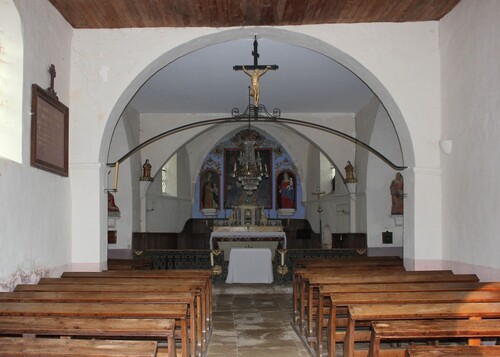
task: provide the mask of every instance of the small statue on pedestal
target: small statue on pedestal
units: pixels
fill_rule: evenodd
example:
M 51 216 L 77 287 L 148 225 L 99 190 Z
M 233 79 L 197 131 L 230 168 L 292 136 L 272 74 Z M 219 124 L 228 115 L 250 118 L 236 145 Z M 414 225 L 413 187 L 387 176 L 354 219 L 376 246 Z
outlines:
M 402 215 L 404 212 L 404 205 L 403 201 L 404 197 L 404 180 L 402 174 L 398 172 L 396 175 L 395 179 L 393 179 L 390 186 L 391 202 L 391 215 Z
M 149 159 L 146 159 L 146 160 L 143 166 L 143 176 L 140 177 L 140 181 L 151 181 L 155 180 L 151 177 L 151 169 L 152 167 L 150 163 L 149 164 Z
M 347 161 L 347 165 L 345 167 L 345 178 L 344 182 L 347 183 L 357 183 L 357 180 L 354 175 L 354 168 L 350 161 Z

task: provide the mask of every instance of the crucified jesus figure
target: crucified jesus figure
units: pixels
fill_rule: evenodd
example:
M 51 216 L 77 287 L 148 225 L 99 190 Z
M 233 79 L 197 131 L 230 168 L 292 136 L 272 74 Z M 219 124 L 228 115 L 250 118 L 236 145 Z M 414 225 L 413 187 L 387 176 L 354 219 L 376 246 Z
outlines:
M 254 99 L 254 105 L 257 106 L 259 105 L 260 90 L 259 85 L 259 81 L 260 77 L 266 73 L 271 67 L 272 66 L 268 66 L 262 71 L 257 68 L 252 72 L 248 71 L 245 66 L 242 66 L 243 71 L 251 78 L 251 81 L 250 94 Z

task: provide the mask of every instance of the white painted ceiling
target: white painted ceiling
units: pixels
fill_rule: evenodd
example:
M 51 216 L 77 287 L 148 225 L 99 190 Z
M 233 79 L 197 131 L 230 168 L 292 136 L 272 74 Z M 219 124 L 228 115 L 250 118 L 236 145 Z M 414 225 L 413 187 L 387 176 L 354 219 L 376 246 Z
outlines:
M 246 40 L 233 41 L 207 47 L 184 56 L 169 64 L 149 79 L 130 102 L 139 113 L 225 113 L 230 114 L 232 109 L 236 107 L 243 111 L 249 102 L 248 89 L 250 78 L 242 72 L 233 70 L 234 65 L 252 65 L 253 38 Z M 275 108 L 281 109 L 283 118 L 288 113 L 355 113 L 367 103 L 374 94 L 357 76 L 330 58 L 305 48 L 265 39 L 259 39 L 259 64 L 266 65 L 276 64 L 280 68 L 276 71 L 268 71 L 260 80 L 260 104 L 264 104 L 269 111 Z

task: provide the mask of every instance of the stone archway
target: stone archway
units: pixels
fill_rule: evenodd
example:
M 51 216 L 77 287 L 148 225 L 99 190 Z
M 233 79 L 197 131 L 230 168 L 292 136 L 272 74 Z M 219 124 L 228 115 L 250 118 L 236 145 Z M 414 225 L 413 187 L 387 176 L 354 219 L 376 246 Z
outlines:
M 99 162 L 106 163 L 107 151 L 114 127 L 128 102 L 141 85 L 148 79 L 150 75 L 167 64 L 183 55 L 209 45 L 239 39 L 247 38 L 256 34 L 260 36 L 294 45 L 305 47 L 313 51 L 319 52 L 344 65 L 364 81 L 378 96 L 390 115 L 402 144 L 402 148 L 405 165 L 412 167 L 414 163 L 414 155 L 410 133 L 402 114 L 395 100 L 379 79 L 360 63 L 351 56 L 343 52 L 331 44 L 307 34 L 280 29 L 264 28 L 244 29 L 219 31 L 214 30 L 212 34 L 204 35 L 193 39 L 166 52 L 140 71 L 129 83 L 127 87 L 122 89 L 121 94 L 110 111 L 101 139 L 101 144 L 99 152 Z M 412 205 L 408 205 L 408 220 L 413 221 Z M 412 180 L 409 180 L 408 190 L 412 190 L 411 184 Z M 105 175 L 104 170 L 100 169 L 101 175 Z

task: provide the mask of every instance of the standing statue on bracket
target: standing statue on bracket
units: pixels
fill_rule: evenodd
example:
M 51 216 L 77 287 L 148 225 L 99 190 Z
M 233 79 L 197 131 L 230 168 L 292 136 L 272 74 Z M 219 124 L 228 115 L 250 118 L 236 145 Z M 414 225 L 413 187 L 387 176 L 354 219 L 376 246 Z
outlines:
M 398 172 L 396 175 L 395 179 L 393 179 L 390 186 L 391 202 L 392 202 L 391 209 L 391 215 L 402 215 L 404 210 L 404 206 L 403 202 L 404 196 L 404 182 L 402 174 Z
M 347 165 L 345 167 L 345 178 L 344 182 L 347 183 L 357 183 L 357 180 L 354 175 L 354 168 L 350 161 L 347 161 Z
M 152 166 L 149 161 L 149 159 L 146 159 L 145 163 L 143 165 L 143 174 L 140 178 L 140 181 L 153 181 L 153 179 L 151 176 L 151 172 Z

